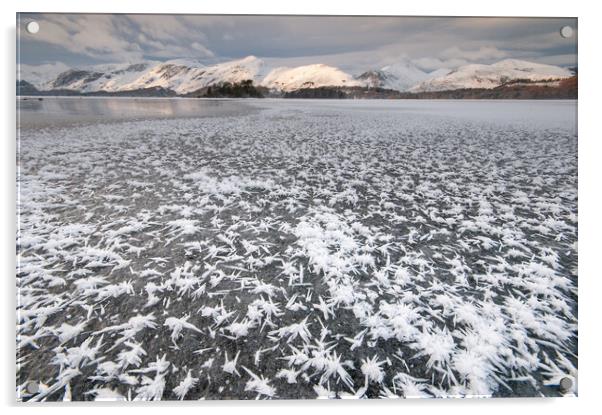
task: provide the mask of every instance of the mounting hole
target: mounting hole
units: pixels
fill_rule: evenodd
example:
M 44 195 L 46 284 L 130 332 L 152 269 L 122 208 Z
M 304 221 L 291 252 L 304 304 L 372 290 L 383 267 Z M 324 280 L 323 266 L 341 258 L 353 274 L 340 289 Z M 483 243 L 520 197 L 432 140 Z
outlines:
M 28 393 L 32 394 L 36 394 L 39 390 L 39 385 L 38 383 L 33 381 L 29 381 L 26 386 L 26 389 Z
M 573 384 L 572 380 L 568 377 L 565 377 L 561 379 L 560 384 L 560 389 L 562 392 L 566 392 L 570 391 L 573 385 Z
M 573 29 L 572 27 L 567 25 L 568 26 L 563 26 L 560 30 L 560 35 L 564 38 L 571 38 L 573 35 Z
M 40 27 L 38 23 L 36 21 L 32 21 L 28 23 L 27 22 L 26 28 L 27 32 L 31 34 L 35 34 L 39 32 Z

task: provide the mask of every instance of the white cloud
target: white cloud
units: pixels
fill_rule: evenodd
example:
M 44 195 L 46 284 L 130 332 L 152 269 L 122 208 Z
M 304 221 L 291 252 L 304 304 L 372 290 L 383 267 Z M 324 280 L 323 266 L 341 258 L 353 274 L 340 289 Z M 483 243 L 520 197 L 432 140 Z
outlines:
M 528 56 L 524 59 L 531 61 L 539 63 L 569 67 L 577 66 L 577 56 L 570 54 L 563 54 L 559 55 L 537 56 Z
M 417 66 L 423 70 L 428 72 L 442 68 L 453 69 L 466 64 L 471 63 L 465 59 L 455 58 L 449 59 L 445 59 L 426 57 L 415 59 L 411 61 Z
M 512 56 L 509 52 L 497 48 L 493 46 L 483 46 L 473 49 L 465 49 L 455 46 L 453 46 L 445 49 L 436 56 L 429 56 L 413 59 L 412 62 L 420 68 L 426 71 L 431 71 L 443 68 L 452 69 L 471 63 L 489 63 L 503 59 Z
M 485 61 L 502 59 L 508 57 L 508 52 L 503 51 L 493 46 L 482 46 L 475 50 L 464 50 L 458 47 L 452 47 L 445 50 L 440 54 L 440 57 L 446 59 L 463 59 L 469 61 Z

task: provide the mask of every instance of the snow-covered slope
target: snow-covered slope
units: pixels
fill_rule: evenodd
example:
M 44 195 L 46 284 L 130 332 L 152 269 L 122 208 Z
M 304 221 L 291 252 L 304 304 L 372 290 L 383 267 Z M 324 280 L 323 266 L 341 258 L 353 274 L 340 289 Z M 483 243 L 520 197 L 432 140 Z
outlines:
M 82 92 L 105 91 L 111 92 L 121 90 L 124 84 L 136 79 L 158 63 L 154 62 L 139 62 L 116 65 L 101 65 L 78 69 L 70 69 L 59 74 L 53 79 L 42 85 L 41 89 L 47 90 L 52 89 L 62 89 L 77 90 Z
M 356 78 L 360 81 L 363 82 L 365 86 L 396 90 L 401 91 L 405 91 L 422 81 L 428 78 L 428 74 L 418 68 L 407 59 L 403 59 L 393 64 L 388 65 L 378 70 L 371 70 L 363 73 Z
M 363 86 L 363 83 L 355 79 L 350 75 L 334 67 L 321 64 L 316 64 L 292 68 L 284 67 L 280 67 L 273 70 L 266 76 L 260 84 L 271 89 L 275 89 L 285 91 L 290 91 L 305 88 L 316 88 L 326 86 Z
M 45 85 L 57 77 L 62 72 L 69 70 L 68 66 L 60 62 L 55 63 L 38 65 L 21 64 L 17 65 L 17 80 L 25 80 L 39 89 L 46 89 Z
M 510 81 L 518 80 L 541 81 L 566 78 L 572 76 L 571 72 L 567 69 L 555 66 L 535 63 L 524 61 L 511 59 L 507 59 L 491 65 L 473 64 L 462 66 L 442 76 L 438 76 L 427 79 L 410 89 L 412 92 L 451 90 L 469 88 L 480 88 L 491 89 Z
M 388 81 L 387 85 L 392 89 L 404 91 L 415 85 L 419 82 L 429 77 L 428 74 L 418 68 L 407 59 L 400 60 L 394 64 L 386 66 L 381 69 L 385 74 L 388 74 Z
M 189 93 L 210 85 L 227 82 L 235 83 L 251 79 L 256 85 L 260 82 L 267 70 L 263 61 L 253 56 L 249 56 L 243 59 L 207 66 L 179 60 L 169 61 L 154 67 L 134 81 L 123 86 L 120 90 L 132 90 L 153 87 L 161 87 L 170 89 L 180 94 Z
M 83 92 L 105 91 L 109 92 L 126 91 L 157 87 L 170 89 L 180 94 L 188 93 L 210 85 L 226 82 L 239 82 L 250 79 L 257 84 L 262 80 L 268 70 L 263 61 L 253 56 L 249 56 L 243 59 L 207 66 L 197 61 L 180 59 L 163 62 L 156 62 L 150 61 L 131 64 L 94 66 L 77 69 L 62 68 L 62 72 L 44 77 L 30 68 L 23 72 L 22 79 L 28 81 L 29 74 L 36 75 L 30 77 L 37 81 L 32 83 L 41 90 L 62 89 L 76 90 Z
M 428 73 L 428 77 L 425 79 L 432 79 L 443 76 L 448 75 L 453 70 L 446 68 L 442 68 L 438 69 Z

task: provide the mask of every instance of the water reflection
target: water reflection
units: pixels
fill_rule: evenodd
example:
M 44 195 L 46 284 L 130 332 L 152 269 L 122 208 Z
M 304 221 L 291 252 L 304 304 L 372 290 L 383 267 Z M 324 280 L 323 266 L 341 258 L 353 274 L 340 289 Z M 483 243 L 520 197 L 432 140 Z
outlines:
M 46 97 L 41 100 L 37 98 L 23 98 L 17 99 L 17 109 L 19 116 L 18 126 L 21 128 L 58 126 L 124 120 L 139 120 L 161 118 L 182 118 L 227 115 L 233 115 L 250 111 L 250 106 L 238 101 L 228 100 L 141 98 Z

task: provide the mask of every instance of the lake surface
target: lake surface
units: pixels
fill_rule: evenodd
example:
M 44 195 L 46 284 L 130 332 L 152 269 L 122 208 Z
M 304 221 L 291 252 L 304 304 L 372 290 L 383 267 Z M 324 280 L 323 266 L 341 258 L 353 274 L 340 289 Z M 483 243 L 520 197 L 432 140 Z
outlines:
M 20 102 L 22 127 L 19 136 L 17 264 L 17 395 L 24 400 L 94 399 L 180 399 L 183 384 L 194 380 L 184 399 L 384 397 L 560 396 L 559 379 L 577 376 L 577 142 L 575 101 L 437 101 L 223 100 L 59 98 Z M 27 392 L 28 381 L 39 381 L 39 394 Z

